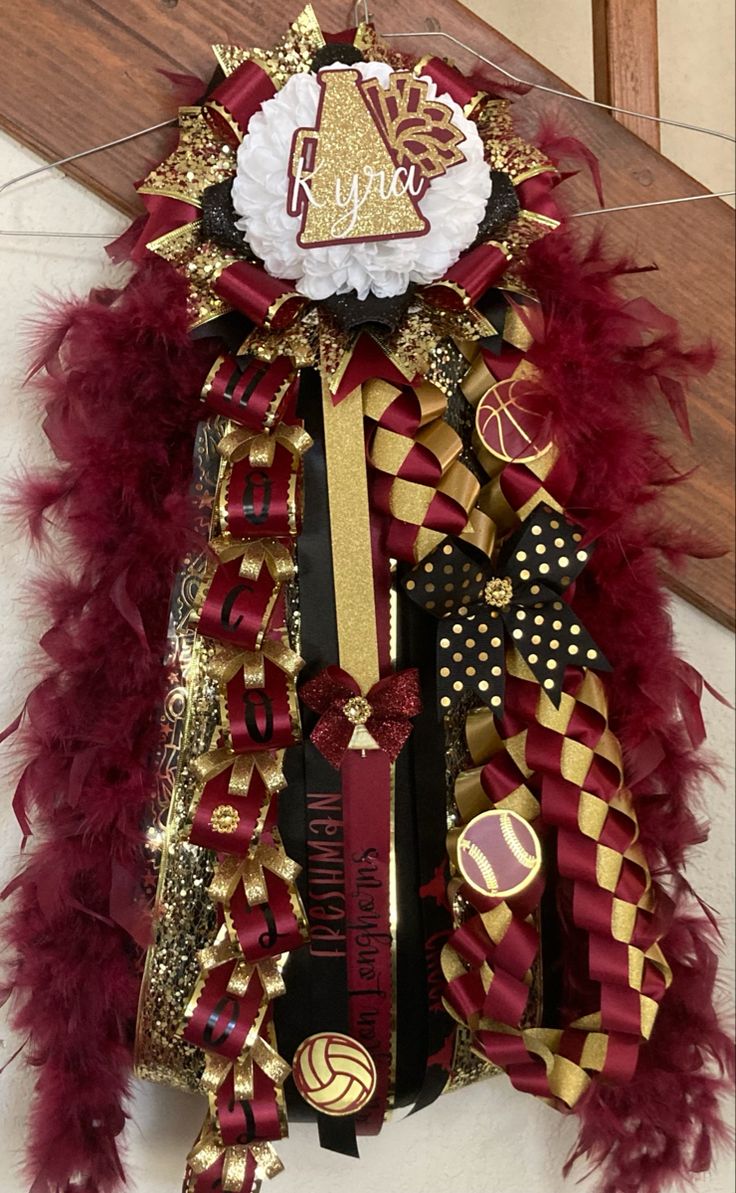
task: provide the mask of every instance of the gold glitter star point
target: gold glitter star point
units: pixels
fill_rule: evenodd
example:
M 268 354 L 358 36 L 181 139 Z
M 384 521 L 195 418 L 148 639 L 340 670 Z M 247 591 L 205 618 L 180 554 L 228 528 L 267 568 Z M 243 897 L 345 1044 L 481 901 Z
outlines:
M 293 74 L 308 72 L 315 54 L 326 43 L 312 5 L 307 5 L 290 27 L 282 39 L 271 49 L 266 50 L 258 48 L 247 49 L 232 45 L 217 44 L 212 47 L 216 60 L 226 76 L 233 74 L 245 62 L 252 61 L 258 64 L 270 77 L 279 90 Z

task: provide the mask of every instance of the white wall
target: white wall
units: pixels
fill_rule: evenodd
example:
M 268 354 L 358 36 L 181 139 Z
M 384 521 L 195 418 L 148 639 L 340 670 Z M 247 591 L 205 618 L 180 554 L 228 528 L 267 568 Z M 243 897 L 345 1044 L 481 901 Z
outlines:
M 660 114 L 669 118 L 734 133 L 734 30 L 736 11 L 733 0 L 658 0 L 660 95 Z M 461 0 L 465 5 L 587 97 L 593 95 L 592 30 L 591 16 L 592 0 Z M 733 144 L 680 129 L 662 126 L 662 152 L 714 192 L 735 189 Z M 638 0 L 628 0 L 633 9 Z
M 340 1193 L 349 1182 L 352 1193 L 385 1189 L 395 1193 L 427 1193 L 431 1189 L 472 1187 L 478 1193 L 562 1193 L 576 1186 L 563 1183 L 559 1170 L 574 1134 L 573 1124 L 512 1090 L 503 1078 L 454 1094 L 402 1124 L 390 1124 L 378 1139 L 364 1142 L 362 1164 L 319 1151 L 313 1130 L 297 1127 L 278 1149 L 289 1167 L 274 1187 L 276 1193 Z M 42 295 L 79 293 L 116 275 L 96 242 L 0 238 L 0 474 L 6 483 L 20 464 L 33 464 L 45 459 L 41 432 L 22 386 L 24 330 Z M 128 1134 L 131 1193 L 178 1193 L 184 1157 L 204 1114 L 200 1099 L 141 1083 L 136 1088 Z M 704 897 L 721 911 L 723 930 L 733 957 L 733 810 L 732 717 L 708 696 L 704 703 L 712 750 L 723 760 L 724 787 L 711 782 L 705 795 L 710 815 L 718 820 L 718 832 L 693 862 L 692 875 Z M 35 663 L 34 644 L 41 630 L 18 595 L 34 563 L 11 527 L 1 526 L 0 536 L 3 625 L 0 634 L 0 727 L 11 721 L 32 681 Z M 48 175 L 0 197 L 0 227 L 118 230 L 122 217 L 70 181 Z M 588 0 L 567 0 L 554 4 L 559 34 L 541 19 L 549 6 L 518 0 L 490 5 L 497 24 L 582 88 L 575 17 L 579 18 L 581 37 L 586 36 Z M 674 621 L 684 652 L 722 692 L 733 692 L 733 638 L 728 632 L 681 602 L 673 602 Z M 23 1145 L 23 1109 L 30 1096 L 30 1081 L 17 1060 L 0 1080 L 0 1185 L 5 1193 L 26 1193 L 27 1185 L 16 1168 Z M 0 885 L 17 861 L 18 832 L 6 798 L 0 807 Z M 35 165 L 34 157 L 0 135 L 0 181 Z M 734 1166 L 725 1158 L 698 1186 L 702 1193 L 731 1193 Z M 0 1068 L 15 1047 L 6 1030 L 0 1052 Z

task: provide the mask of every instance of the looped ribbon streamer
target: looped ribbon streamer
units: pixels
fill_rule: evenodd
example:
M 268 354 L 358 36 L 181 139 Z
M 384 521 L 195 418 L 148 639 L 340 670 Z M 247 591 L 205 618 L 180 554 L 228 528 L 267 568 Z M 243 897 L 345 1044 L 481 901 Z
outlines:
M 468 688 L 476 691 L 485 704 L 499 712 L 503 706 L 506 649 L 510 643 L 522 654 L 544 691 L 555 704 L 559 704 L 566 665 L 582 665 L 608 670 L 610 666 L 562 596 L 586 564 L 591 551 L 581 546 L 583 536 L 579 528 L 546 506 L 537 506 L 502 549 L 495 567 L 467 551 L 461 543 L 449 541 L 419 564 L 403 582 L 407 595 L 438 620 L 438 711 L 443 716 Z
M 474 911 L 452 934 L 443 949 L 441 961 L 447 984 L 444 999 L 446 1007 L 456 1020 L 477 1030 L 483 1021 L 491 1020 L 518 1025 L 525 1014 L 531 988 L 531 969 L 539 950 L 538 933 L 530 914 L 538 907 L 543 883 L 538 882 L 520 896 L 500 900 L 485 897 L 458 878 L 451 879 L 448 893 L 452 899 L 460 894 Z M 499 749 L 485 767 L 461 773 L 455 783 L 455 800 L 463 823 L 467 824 L 477 816 L 492 809 L 515 812 L 533 825 L 538 826 L 541 806 L 508 754 L 503 751 L 499 740 Z M 460 831 L 459 826 L 447 839 L 453 870 L 457 870 L 456 843 Z M 484 709 L 484 724 L 491 725 L 491 719 Z
M 229 430 L 218 445 L 218 450 L 226 463 L 220 477 L 215 504 L 218 522 L 214 535 L 215 541 L 224 545 L 234 540 L 245 541 L 255 538 L 281 539 L 295 536 L 300 528 L 302 507 L 301 478 L 302 456 L 311 446 L 311 439 L 302 426 L 296 424 L 280 425 L 273 432 L 258 432 L 241 427 Z
M 347 672 L 336 666 L 330 666 L 300 688 L 300 696 L 304 703 L 321 715 L 310 736 L 312 742 L 334 768 L 339 769 L 349 749 L 382 749 L 394 762 L 411 732 L 411 718 L 419 714 L 422 707 L 418 671 L 412 668 L 388 676 L 372 686 L 364 698 L 361 694 L 359 685 Z
M 247 1193 L 252 1189 L 259 1176 L 272 1178 L 283 1171 L 283 1165 L 269 1141 L 261 1141 L 247 1145 L 224 1146 L 214 1131 L 207 1128 L 195 1144 L 188 1158 L 188 1165 L 195 1180 L 192 1193 Z

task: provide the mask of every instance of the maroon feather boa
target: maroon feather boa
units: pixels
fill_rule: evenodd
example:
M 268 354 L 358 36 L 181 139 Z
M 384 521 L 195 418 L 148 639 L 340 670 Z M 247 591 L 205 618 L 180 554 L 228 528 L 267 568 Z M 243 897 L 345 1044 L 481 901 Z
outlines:
M 29 1134 L 28 1167 L 36 1192 L 112 1193 L 123 1178 L 117 1138 L 124 1125 L 138 989 L 137 964 L 147 931 L 133 901 L 156 735 L 168 593 L 175 568 L 193 533 L 188 493 L 199 390 L 214 349 L 187 335 L 183 284 L 160 262 L 143 267 L 120 296 L 106 291 L 62 311 L 43 334 L 37 360 L 48 435 L 60 463 L 53 473 L 30 481 L 23 498 L 32 535 L 40 537 L 47 512 L 62 516 L 69 538 L 70 575 L 51 575 L 42 588 L 51 626 L 43 641 L 51 667 L 29 699 L 20 741 L 26 765 L 15 801 L 22 826 L 30 819 L 41 840 L 9 890 L 15 901 L 4 931 L 16 957 L 12 975 L 15 1027 L 28 1041 L 26 1059 L 40 1069 Z M 598 549 L 576 596 L 582 617 L 615 667 L 609 686 L 612 726 L 624 745 L 645 844 L 676 905 L 664 947 L 675 975 L 634 1081 L 624 1088 L 596 1086 L 580 1110 L 581 1134 L 576 1154 L 602 1165 L 600 1188 L 605 1193 L 657 1193 L 671 1180 L 706 1168 L 713 1144 L 722 1138 L 718 1105 L 732 1051 L 714 1010 L 714 927 L 678 874 L 688 846 L 704 838 L 696 814 L 701 730 L 696 677 L 675 656 L 666 600 L 656 574 L 661 555 L 687 551 L 686 536 L 673 541 L 654 504 L 661 487 L 674 479 L 649 424 L 648 409 L 666 397 L 682 417 L 681 379 L 709 364 L 709 351 L 685 352 L 671 323 L 646 303 L 626 303 L 614 287 L 627 265 L 607 263 L 598 241 L 581 251 L 566 233 L 541 241 L 531 252 L 526 279 L 541 295 L 543 319 L 534 353 L 556 440 L 578 471 L 571 511 L 599 533 Z
M 578 1144 L 567 1167 L 583 1155 L 600 1168 L 599 1193 L 656 1193 L 710 1167 L 714 1146 L 727 1138 L 719 1110 L 720 1097 L 733 1083 L 733 1047 L 716 1010 L 717 931 L 713 918 L 697 900 L 681 873 L 688 849 L 708 836 L 698 818 L 699 782 L 708 769 L 698 750 L 705 736 L 699 704 L 701 677 L 676 655 L 667 598 L 657 572 L 662 561 L 709 551 L 687 528 L 670 526 L 656 499 L 676 477 L 653 427 L 666 399 L 681 423 L 684 409 L 683 381 L 711 367 L 713 349 L 684 349 L 675 323 L 643 299 L 628 301 L 617 292 L 615 281 L 632 270 L 630 263 L 609 260 L 599 237 L 583 248 L 569 233 L 551 236 L 532 247 L 526 275 L 542 301 L 543 321 L 533 353 L 557 445 L 578 474 L 568 508 L 598 536 L 591 563 L 576 587 L 576 609 L 614 668 L 607 680 L 611 727 L 622 743 L 628 776 L 651 869 L 673 900 L 673 918 L 661 945 L 673 970 L 673 983 L 662 1003 L 651 1041 L 642 1049 L 636 1077 L 624 1087 L 596 1083 L 578 1112 L 582 1121 Z
M 42 539 L 47 518 L 63 525 L 66 573 L 54 561 L 40 587 L 50 625 L 41 642 L 50 664 L 27 702 L 17 742 L 25 764 L 14 805 L 25 836 L 32 828 L 38 842 L 5 893 L 15 898 L 4 932 L 15 957 L 9 977 L 16 1029 L 26 1041 L 25 1060 L 39 1071 L 28 1132 L 27 1169 L 35 1193 L 108 1193 L 124 1180 L 117 1139 L 124 1125 L 139 984 L 139 961 L 149 930 L 134 896 L 140 876 L 142 832 L 151 791 L 151 763 L 157 739 L 169 592 L 178 563 L 192 535 L 189 497 L 194 429 L 200 414 L 199 396 L 212 346 L 193 342 L 188 334 L 184 284 L 168 266 L 155 262 L 141 269 L 121 294 L 105 290 L 59 310 L 39 335 L 34 372 L 39 374 L 45 431 L 59 463 L 47 474 L 30 478 L 21 497 L 33 538 Z

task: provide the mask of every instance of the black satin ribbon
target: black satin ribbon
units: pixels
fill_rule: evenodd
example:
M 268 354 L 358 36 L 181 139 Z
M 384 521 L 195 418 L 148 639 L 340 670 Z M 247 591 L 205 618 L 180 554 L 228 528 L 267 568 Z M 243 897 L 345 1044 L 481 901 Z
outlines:
M 332 568 L 320 383 L 316 372 L 303 370 L 297 410 L 314 442 L 304 459 L 304 519 L 297 545 L 301 642 L 301 653 L 306 662 L 302 675 L 308 679 L 338 658 L 338 649 Z M 285 976 L 288 994 L 274 1004 L 280 1052 L 290 1061 L 300 1043 L 308 1036 L 325 1030 L 349 1034 L 347 969 L 345 955 L 316 955 L 311 945 L 290 953 Z M 286 751 L 285 771 L 288 786 L 279 802 L 279 826 L 287 853 L 303 866 L 298 885 L 308 915 L 310 906 L 309 823 L 313 817 L 334 820 L 338 839 L 341 819 L 340 775 L 308 741 L 317 715 L 302 704 L 304 749 Z M 346 1155 L 358 1156 L 354 1116 L 335 1117 L 317 1113 L 316 1117 L 321 1147 Z M 294 1121 L 315 1118 L 315 1114 L 298 1095 L 291 1082 L 286 1087 L 289 1112 Z M 333 795 L 331 811 L 310 811 L 310 795 Z
M 609 671 L 610 665 L 563 597 L 588 560 L 591 548 L 582 546 L 583 531 L 559 513 L 543 505 L 537 506 L 502 548 L 495 566 L 456 540 L 447 540 L 413 570 L 403 583 L 410 599 L 439 619 L 437 638 L 438 708 L 441 717 L 452 709 L 464 692 L 474 692 L 499 716 L 503 708 L 506 647 L 515 646 L 553 703 L 559 706 L 566 665 Z
M 414 731 L 396 765 L 396 840 L 399 908 L 397 977 L 399 994 L 397 1012 L 398 1049 L 396 1105 L 412 1107 L 412 1113 L 432 1103 L 448 1083 L 453 1053 L 454 1024 L 442 1006 L 440 952 L 452 929 L 452 919 L 446 900 L 446 865 L 447 802 L 445 740 L 435 721 L 436 683 L 435 645 L 432 620 L 416 605 L 400 601 L 398 613 L 398 668 L 416 667 L 419 672 L 423 709 L 414 721 Z

